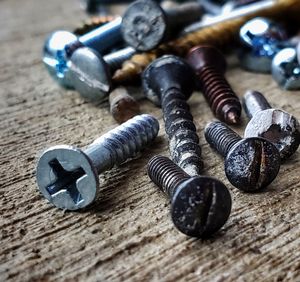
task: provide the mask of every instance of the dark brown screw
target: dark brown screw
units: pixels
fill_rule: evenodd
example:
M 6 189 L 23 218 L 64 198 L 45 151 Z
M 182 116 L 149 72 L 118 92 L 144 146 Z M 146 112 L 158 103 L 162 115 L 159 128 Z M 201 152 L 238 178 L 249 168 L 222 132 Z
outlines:
M 280 109 L 273 109 L 263 95 L 259 92 L 250 90 L 244 96 L 243 105 L 247 115 L 251 119 L 246 127 L 244 137 L 262 137 L 272 142 L 276 146 L 280 153 L 282 160 L 285 160 L 294 154 L 298 148 L 300 143 L 300 126 L 298 120 L 290 114 Z
M 226 222 L 230 214 L 232 201 L 229 191 L 224 184 L 214 178 L 201 176 L 191 177 L 187 174 L 167 157 L 159 156 L 155 156 L 148 162 L 148 174 L 152 181 L 166 194 L 171 198 L 171 215 L 173 222 L 177 229 L 186 235 L 201 238 L 209 237 L 220 229 Z
M 278 149 L 272 143 L 265 139 L 257 137 L 243 139 L 225 124 L 217 121 L 207 125 L 205 129 L 205 137 L 208 143 L 222 155 L 225 157 L 225 172 L 228 179 L 232 185 L 246 192 L 252 192 L 257 191 L 269 185 L 274 180 L 278 173 L 280 168 L 280 155 Z
M 193 92 L 194 84 L 194 76 L 193 71 L 188 64 L 179 58 L 174 56 L 163 56 L 150 64 L 143 74 L 143 86 L 146 97 L 162 107 L 165 124 L 165 129 L 169 139 L 169 148 L 172 160 L 191 176 L 198 175 L 203 168 L 203 164 L 201 158 L 201 149 L 199 145 L 199 138 L 196 132 L 196 128 L 188 105 L 186 101 Z
M 139 114 L 140 112 L 140 108 L 139 104 L 133 97 L 128 94 L 127 90 L 123 87 L 119 87 L 112 91 L 109 96 L 110 110 L 111 113 L 115 120 L 120 124 Z
M 241 104 L 238 98 L 225 78 L 224 75 L 226 68 L 226 62 L 224 57 L 216 48 L 208 46 L 199 46 L 190 50 L 187 59 L 189 63 L 195 70 L 199 79 L 201 89 L 213 112 L 217 118 L 229 124 L 235 124 L 239 122 L 241 111 Z

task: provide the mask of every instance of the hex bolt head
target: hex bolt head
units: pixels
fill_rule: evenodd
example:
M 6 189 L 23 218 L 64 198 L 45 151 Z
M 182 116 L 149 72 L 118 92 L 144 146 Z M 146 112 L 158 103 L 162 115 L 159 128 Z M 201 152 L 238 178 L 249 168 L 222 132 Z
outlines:
M 272 75 L 274 79 L 283 89 L 288 90 L 296 90 L 300 89 L 300 67 L 299 63 L 297 59 L 297 53 L 295 48 L 286 48 L 277 53 L 272 62 Z
M 177 229 L 186 235 L 199 238 L 206 238 L 211 236 L 215 233 L 225 224 L 229 217 L 232 203 L 230 194 L 225 185 L 216 179 L 204 176 L 200 176 L 190 177 L 174 163 L 168 158 L 160 156 L 155 156 L 148 162 L 148 174 L 152 181 L 165 193 L 171 198 L 171 214 L 172 220 Z
M 245 192 L 253 192 L 258 191 L 267 186 L 276 178 L 280 168 L 280 154 L 274 144 L 263 138 L 256 137 L 243 139 L 222 122 L 212 122 L 205 127 L 205 138 L 210 145 L 225 157 L 225 172 L 228 179 L 233 186 Z

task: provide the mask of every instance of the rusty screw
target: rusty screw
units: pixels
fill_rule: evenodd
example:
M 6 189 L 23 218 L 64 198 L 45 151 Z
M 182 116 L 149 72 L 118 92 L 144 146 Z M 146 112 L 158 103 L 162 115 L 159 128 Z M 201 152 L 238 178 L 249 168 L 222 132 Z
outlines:
M 148 174 L 152 181 L 166 194 L 171 198 L 171 214 L 173 222 L 177 229 L 183 233 L 189 236 L 201 238 L 209 237 L 220 229 L 226 222 L 230 214 L 232 201 L 229 191 L 224 184 L 216 179 L 209 177 L 199 176 L 191 177 L 187 174 L 167 157 L 159 156 L 155 156 L 148 162 Z
M 233 131 L 225 124 L 221 122 L 215 121 L 207 125 L 205 129 L 205 137 L 208 143 L 222 155 L 226 157 L 225 162 L 225 172 L 228 179 L 232 185 L 246 192 L 254 192 L 269 185 L 274 180 L 278 173 L 280 168 L 280 155 L 278 149 L 272 143 L 265 139 L 259 137 L 255 137 L 242 139 L 238 134 Z
M 139 114 L 140 112 L 140 108 L 139 104 L 132 96 L 128 94 L 126 88 L 122 87 L 118 87 L 110 93 L 109 98 L 110 107 L 110 111 L 115 120 L 120 124 Z
M 299 146 L 300 142 L 300 126 L 298 120 L 292 115 L 280 109 L 272 109 L 265 97 L 260 92 L 249 90 L 244 96 L 243 105 L 248 117 L 252 118 L 246 127 L 244 137 L 262 137 L 272 142 L 276 146 L 280 153 L 282 160 L 285 160 L 295 153 Z
M 199 46 L 190 50 L 187 59 L 189 63 L 194 69 L 196 72 L 200 81 L 202 91 L 216 117 L 229 124 L 235 124 L 239 122 L 241 111 L 241 104 L 238 98 L 225 78 L 224 75 L 226 68 L 226 62 L 224 57 L 216 48 L 209 46 Z

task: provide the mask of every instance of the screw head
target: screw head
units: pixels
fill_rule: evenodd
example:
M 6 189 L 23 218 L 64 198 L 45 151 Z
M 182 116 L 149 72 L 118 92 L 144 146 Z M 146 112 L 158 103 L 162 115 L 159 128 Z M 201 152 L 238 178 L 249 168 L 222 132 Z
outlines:
M 43 57 L 43 61 L 50 75 L 62 86 L 66 88 L 73 88 L 72 82 L 70 81 L 69 72 L 69 63 L 65 48 L 69 44 L 73 43 L 77 41 L 77 37 L 73 34 L 67 31 L 56 31 L 49 36 L 46 40 L 44 46 Z
M 40 191 L 46 199 L 60 209 L 71 210 L 76 210 L 87 206 L 96 198 L 99 182 L 97 172 L 88 156 L 84 152 L 77 148 L 71 146 L 62 145 L 52 147 L 44 152 L 38 161 L 36 174 L 38 187 Z
M 99 101 L 103 100 L 107 96 L 111 89 L 112 83 L 110 71 L 109 67 L 100 54 L 96 51 L 86 47 L 84 47 L 76 50 L 72 55 L 70 59 L 70 78 L 74 87 L 81 95 L 84 99 L 91 101 Z
M 230 193 L 223 183 L 211 177 L 197 176 L 188 179 L 178 186 L 172 200 L 171 216 L 176 227 L 183 233 L 189 236 L 204 238 L 210 236 L 221 228 L 225 223 L 230 215 L 232 202 Z
M 228 153 L 225 160 L 225 172 L 228 179 L 232 185 L 245 192 L 255 192 L 269 185 L 274 180 L 278 173 L 280 168 L 280 155 L 275 145 L 263 138 L 254 137 L 244 139 L 238 142 Z
M 279 52 L 274 58 L 272 62 L 272 75 L 275 80 L 283 89 L 288 90 L 295 90 L 300 89 L 300 67 L 299 63 L 297 59 L 297 53 L 295 48 L 285 48 Z
M 161 105 L 161 94 L 162 90 L 165 90 L 175 86 L 181 89 L 181 90 L 185 95 L 187 100 L 190 97 L 194 89 L 195 78 L 194 77 L 194 72 L 188 64 L 178 57 L 172 55 L 168 55 L 160 58 L 154 61 L 147 67 L 143 73 L 142 78 L 143 87 L 146 97 L 150 100 L 155 104 L 159 106 Z
M 165 14 L 162 8 L 158 4 L 153 1 L 143 0 L 138 0 L 131 4 L 127 9 L 123 16 L 122 23 L 122 32 L 124 41 L 135 49 L 139 51 L 148 51 L 156 47 L 164 38 L 166 33 L 167 27 L 167 19 Z

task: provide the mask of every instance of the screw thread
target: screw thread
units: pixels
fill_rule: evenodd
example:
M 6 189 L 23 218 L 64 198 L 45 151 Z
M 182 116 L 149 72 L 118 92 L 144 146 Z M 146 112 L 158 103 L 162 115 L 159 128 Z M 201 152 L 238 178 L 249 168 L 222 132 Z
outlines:
M 81 25 L 74 29 L 73 33 L 79 36 L 91 31 L 94 29 L 99 27 L 110 22 L 115 19 L 115 17 L 111 15 L 105 15 L 101 16 L 96 16 L 89 19 L 83 22 Z
M 263 110 L 270 109 L 271 107 L 269 103 L 263 95 L 263 94 L 257 91 L 254 91 L 250 90 L 246 92 L 243 98 L 243 105 L 246 113 L 249 118 L 252 118 L 256 112 Z
M 212 122 L 207 125 L 205 129 L 205 137 L 208 143 L 215 149 L 225 158 L 227 154 L 232 147 L 238 142 L 242 139 L 239 135 L 232 130 L 225 124 L 221 122 L 215 121 L 217 122 Z
M 97 169 L 98 173 L 102 172 L 124 162 L 128 159 L 134 157 L 139 152 L 148 144 L 152 142 L 157 135 L 159 130 L 159 124 L 156 118 L 150 115 L 145 114 L 143 115 L 136 116 L 97 139 L 87 148 L 86 153 L 92 161 Z
M 188 174 L 187 174 L 178 166 L 168 158 L 163 156 L 154 156 L 149 160 L 147 168 L 148 174 L 151 180 L 166 194 L 171 198 L 174 194 L 178 185 L 190 177 Z
M 105 56 L 104 55 L 104 60 L 109 66 L 111 71 L 113 72 L 120 68 L 122 66 L 123 62 L 131 58 L 136 52 L 132 47 L 127 47 L 125 48 L 120 50 L 109 54 Z
M 203 167 L 203 163 L 201 159 L 201 148 L 199 144 L 199 140 L 190 110 L 188 104 L 187 104 L 185 95 L 177 89 L 171 88 L 162 94 L 162 106 L 165 123 L 165 129 L 169 139 L 169 147 L 172 160 L 182 168 L 187 173 L 192 176 L 198 175 Z
M 202 88 L 204 95 L 208 102 L 212 110 L 217 117 L 222 120 L 229 124 L 233 124 L 238 122 L 241 114 L 241 106 L 240 102 L 238 98 L 225 78 L 224 75 L 217 71 L 214 67 L 210 66 L 205 66 L 197 72 L 202 85 Z

